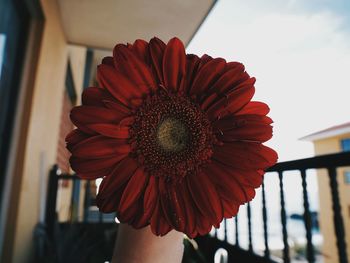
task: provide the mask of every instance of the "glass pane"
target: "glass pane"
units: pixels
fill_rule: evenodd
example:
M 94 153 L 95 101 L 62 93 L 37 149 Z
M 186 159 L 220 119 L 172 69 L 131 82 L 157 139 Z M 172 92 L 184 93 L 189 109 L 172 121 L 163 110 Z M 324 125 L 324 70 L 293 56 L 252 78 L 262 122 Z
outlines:
M 3 64 L 4 56 L 5 49 L 6 35 L 4 34 L 0 34 L 0 79 L 1 77 L 2 68 Z
M 350 139 L 344 139 L 341 141 L 342 147 L 342 151 L 350 151 Z
M 346 184 L 350 184 L 350 171 L 345 171 L 344 174 L 344 180 Z

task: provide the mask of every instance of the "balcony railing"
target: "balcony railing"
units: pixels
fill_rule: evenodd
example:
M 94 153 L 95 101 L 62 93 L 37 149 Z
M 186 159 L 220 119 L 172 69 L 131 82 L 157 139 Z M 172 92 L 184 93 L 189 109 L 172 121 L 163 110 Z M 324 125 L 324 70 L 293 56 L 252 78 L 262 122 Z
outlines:
M 303 205 L 303 219 L 305 228 L 306 248 L 306 258 L 308 262 L 316 262 L 312 231 L 313 225 L 313 221 L 311 215 L 309 201 L 309 193 L 307 189 L 307 175 L 306 171 L 310 169 L 325 169 L 328 171 L 329 185 L 332 201 L 332 211 L 333 221 L 335 232 L 337 250 L 339 262 L 344 263 L 348 262 L 344 225 L 341 209 L 340 201 L 337 178 L 337 168 L 341 167 L 350 166 L 350 152 L 343 153 L 332 154 L 303 159 L 284 162 L 279 163 L 267 170 L 267 172 L 278 173 L 280 204 L 280 220 L 283 244 L 282 258 L 283 262 L 287 263 L 291 262 L 290 251 L 288 242 L 287 221 L 284 187 L 284 172 L 289 171 L 298 171 L 301 177 L 301 181 Z M 267 209 L 266 198 L 266 187 L 263 182 L 262 189 L 262 219 L 263 227 L 264 251 L 263 256 L 267 262 L 273 262 L 269 247 L 269 237 Z M 228 232 L 227 219 L 225 219 L 222 225 L 225 234 L 223 241 L 217 239 L 217 230 L 214 230 L 214 235 L 213 239 L 218 241 L 210 243 L 217 247 L 211 251 L 216 251 L 220 248 L 230 246 L 227 239 Z M 250 203 L 247 203 L 247 210 L 248 234 L 248 252 L 253 253 L 253 239 L 257 237 L 252 234 L 251 224 L 252 220 Z M 240 249 L 239 238 L 239 215 L 234 219 L 235 231 L 235 247 Z M 231 262 L 230 257 L 230 250 L 228 250 L 228 262 Z M 213 258 L 214 254 L 209 256 Z
M 55 224 L 58 220 L 57 205 L 59 191 L 65 188 L 64 183 L 69 183 L 73 184 L 69 188 L 69 203 L 65 205 L 68 210 L 68 218 L 65 220 L 69 222 L 90 223 L 110 223 L 115 222 L 115 213 L 108 214 L 100 213 L 95 204 L 96 193 L 91 190 L 92 188 L 96 188 L 95 181 L 87 180 L 83 180 L 74 174 L 62 174 L 56 164 L 54 165 L 50 172 L 49 176 L 48 191 L 46 209 L 46 222 L 48 233 L 52 233 Z M 82 216 L 79 216 L 80 212 L 78 211 L 81 204 L 83 209 Z M 81 196 L 79 192 L 84 191 L 83 200 L 80 200 Z M 80 184 L 85 181 L 85 185 Z M 61 189 L 58 188 L 61 184 Z
M 255 254 L 253 244 L 257 236 L 252 234 L 252 210 L 250 202 L 247 207 L 248 248 L 244 249 L 240 244 L 240 234 L 239 227 L 241 215 L 234 218 L 234 224 L 235 232 L 231 234 L 228 225 L 228 221 L 233 219 L 226 219 L 222 222 L 221 227 L 224 233 L 224 238 L 218 239 L 218 230 L 214 230 L 214 235 L 202 237 L 197 239 L 200 248 L 207 259 L 207 262 L 213 262 L 215 254 L 221 247 L 227 251 L 227 262 L 242 262 L 236 260 L 239 258 L 245 262 L 275 262 L 282 261 L 287 263 L 291 261 L 287 227 L 288 219 L 286 211 L 285 192 L 284 180 L 286 176 L 285 171 L 299 171 L 301 180 L 303 207 L 303 214 L 302 218 L 305 226 L 306 252 L 306 258 L 308 262 L 316 262 L 315 249 L 314 249 L 312 228 L 314 223 L 310 209 L 309 198 L 309 192 L 307 189 L 307 170 L 314 169 L 325 169 L 328 171 L 329 185 L 332 201 L 332 211 L 338 257 L 340 263 L 348 263 L 345 236 L 344 224 L 342 216 L 339 195 L 337 177 L 337 168 L 341 167 L 350 166 L 350 152 L 344 153 L 333 154 L 279 163 L 267 170 L 268 173 L 278 173 L 279 186 L 280 220 L 283 248 L 281 252 L 282 257 L 278 260 L 272 255 L 269 246 L 269 226 L 268 209 L 269 205 L 266 196 L 267 186 L 264 182 L 261 188 L 261 203 L 262 208 L 261 219 L 263 231 L 262 232 L 264 247 L 262 255 Z M 60 174 L 57 166 L 54 166 L 50 173 L 47 201 L 46 218 L 47 231 L 50 236 L 53 232 L 54 225 L 57 221 L 56 205 L 59 182 L 66 180 L 73 182 L 72 191 L 70 202 L 71 216 L 70 220 L 74 222 L 77 212 L 73 210 L 76 209 L 74 197 L 79 188 L 74 186 L 78 181 L 82 181 L 76 175 Z M 97 222 L 101 223 L 108 222 L 114 222 L 114 215 L 106 215 L 90 209 L 94 206 L 94 193 L 90 193 L 92 181 L 88 181 L 85 185 L 85 191 L 83 205 L 83 215 L 80 221 L 87 223 Z M 234 245 L 228 242 L 228 235 L 233 235 L 235 240 Z

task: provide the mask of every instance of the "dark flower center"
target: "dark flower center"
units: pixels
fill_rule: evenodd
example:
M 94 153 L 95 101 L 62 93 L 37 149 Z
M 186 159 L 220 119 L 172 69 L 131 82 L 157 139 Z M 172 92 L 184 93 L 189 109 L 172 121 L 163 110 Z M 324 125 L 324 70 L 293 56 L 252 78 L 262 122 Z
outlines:
M 203 164 L 208 162 L 212 154 L 212 148 L 215 138 L 212 132 L 211 124 L 204 112 L 194 103 L 187 97 L 162 92 L 144 100 L 142 104 L 135 114 L 135 121 L 130 130 L 133 154 L 151 175 L 165 177 L 171 180 L 177 181 L 189 173 L 196 172 Z
M 178 119 L 168 118 L 163 121 L 158 127 L 157 136 L 158 142 L 160 146 L 164 151 L 173 152 L 177 152 L 183 150 L 186 146 L 188 142 L 188 138 L 189 136 L 187 127 Z

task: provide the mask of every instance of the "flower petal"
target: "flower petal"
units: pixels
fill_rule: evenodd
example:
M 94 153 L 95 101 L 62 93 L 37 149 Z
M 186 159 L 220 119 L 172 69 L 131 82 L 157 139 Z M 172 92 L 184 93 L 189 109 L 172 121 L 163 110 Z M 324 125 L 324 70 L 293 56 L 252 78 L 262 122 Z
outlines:
M 273 165 L 277 162 L 278 157 L 276 152 L 272 149 L 259 143 L 253 142 L 234 142 L 230 143 L 225 143 L 220 146 L 215 146 L 214 149 L 213 158 L 229 166 L 240 169 L 250 169 L 255 168 L 264 170 Z
M 67 144 L 66 148 L 67 148 L 70 152 L 74 146 L 80 142 L 85 140 L 91 137 L 87 134 L 83 132 L 78 129 L 74 129 L 66 136 L 65 140 Z
M 172 228 L 171 227 L 167 221 L 164 216 L 164 212 L 163 212 L 161 203 L 160 199 L 158 199 L 154 212 L 154 213 L 152 216 L 150 224 L 151 226 L 151 230 L 155 235 L 159 236 L 163 236 L 169 232 Z
M 213 161 L 213 163 L 207 167 L 207 173 L 211 175 L 210 179 L 215 185 L 219 194 L 221 197 L 234 203 L 241 204 L 250 201 L 255 194 L 254 187 L 246 184 L 242 185 L 241 177 L 237 171 L 237 170 L 233 169 L 223 165 L 217 161 Z
M 204 65 L 214 59 L 210 56 L 206 54 L 204 54 L 200 59 L 200 63 L 198 69 L 202 68 Z
M 101 212 L 105 213 L 109 213 L 116 212 L 118 207 L 119 201 L 123 192 L 122 190 L 118 190 L 103 198 L 97 195 L 96 200 L 97 207 L 98 207 Z
M 213 125 L 215 132 L 220 130 L 222 132 L 234 129 L 237 129 L 248 124 L 253 123 L 255 124 L 258 123 L 269 125 L 273 123 L 272 119 L 264 115 L 250 114 L 248 115 L 230 115 L 222 119 L 216 120 L 218 121 L 213 122 Z
M 216 102 L 218 98 L 222 97 L 221 94 L 227 94 L 231 90 L 232 90 L 240 84 L 249 79 L 249 75 L 245 72 L 243 64 L 239 63 L 234 63 L 232 67 L 232 62 L 226 64 L 226 72 L 222 73 L 219 79 L 212 85 L 210 89 L 204 97 L 202 101 L 202 109 L 206 110 L 209 106 Z
M 250 124 L 246 125 L 236 129 L 232 129 L 225 132 L 221 135 L 218 135 L 218 139 L 219 139 L 224 142 L 244 141 L 259 142 L 265 142 L 271 139 L 272 137 L 272 128 L 270 125 L 258 124 Z
M 147 186 L 145 190 L 144 199 L 144 211 L 149 211 L 154 209 L 158 195 L 158 178 L 153 177 L 155 176 L 150 176 L 150 178 Z
M 118 211 L 117 213 L 117 217 L 121 223 L 129 223 L 129 224 L 136 218 L 137 218 L 140 212 L 139 209 L 141 208 L 141 204 L 140 200 L 137 200 L 137 201 L 133 203 L 125 210 L 121 212 L 122 211 Z M 125 189 L 123 192 L 124 195 L 125 191 Z M 119 202 L 119 206 L 120 208 L 120 204 Z
M 247 104 L 247 105 L 237 112 L 236 111 L 235 115 L 246 115 L 250 114 L 261 115 L 266 115 L 268 114 L 270 110 L 267 104 L 266 104 L 262 102 L 252 101 Z
M 138 215 L 132 220 L 132 223 L 131 223 L 134 228 L 139 229 L 149 225 L 150 224 L 150 220 L 152 215 L 152 213 L 147 213 L 142 210 L 142 203 L 139 207 L 139 211 Z M 140 212 L 141 210 L 142 212 L 141 214 Z
M 150 61 L 149 50 L 149 45 L 146 41 L 141 39 L 137 39 L 133 44 L 131 50 L 137 55 L 139 59 L 145 63 L 147 65 L 148 65 Z
M 132 225 L 136 228 L 140 228 L 145 226 L 149 224 L 158 200 L 158 179 L 153 176 L 149 176 L 148 185 L 147 183 L 143 197 L 143 204 L 141 204 L 140 211 L 143 211 L 142 212 L 138 217 L 133 220 Z
M 159 183 L 159 190 L 162 207 L 166 220 L 171 223 L 172 227 L 177 230 L 183 232 L 185 227 L 185 217 L 183 207 L 183 202 L 182 197 L 178 194 L 177 189 L 176 191 L 177 186 L 171 185 L 167 185 L 164 178 L 160 178 Z
M 183 43 L 177 38 L 172 38 L 168 43 L 164 52 L 163 63 L 164 84 L 166 88 L 173 91 L 177 91 L 185 76 L 186 70 L 186 58 L 185 49 Z
M 131 149 L 129 144 L 125 140 L 105 137 L 101 135 L 97 135 L 83 141 L 77 144 L 73 147 L 71 151 L 74 156 L 82 158 L 91 159 L 95 159 L 112 157 L 116 155 L 125 154 L 129 153 Z
M 159 83 L 163 84 L 164 86 L 163 73 L 163 57 L 166 46 L 166 44 L 158 38 L 155 37 L 150 40 L 149 47 L 152 64 L 156 73 Z
M 109 137 L 120 138 L 128 138 L 128 128 L 121 124 L 125 119 L 129 119 L 131 117 L 126 117 L 123 112 L 120 112 L 110 109 L 92 106 L 78 106 L 73 108 L 71 112 L 70 117 L 73 123 L 80 129 L 86 133 L 93 134 L 98 133 Z
M 108 90 L 113 97 L 126 106 L 131 106 L 132 99 L 139 98 L 148 93 L 148 89 L 144 86 L 140 86 L 136 85 L 129 79 L 122 74 L 114 68 L 103 64 L 100 64 L 97 69 L 97 79 L 99 82 L 100 86 Z
M 223 217 L 223 213 L 222 206 L 220 199 L 217 193 L 215 188 L 209 179 L 207 175 L 202 172 L 198 172 L 197 174 L 190 174 L 186 176 L 187 183 L 191 193 L 193 199 L 200 212 L 208 219 L 210 223 L 215 224 L 221 221 Z
M 228 118 L 221 119 L 215 122 L 214 127 L 214 131 L 217 135 L 218 139 L 224 142 L 243 141 L 247 141 L 264 142 L 269 140 L 272 136 L 272 126 L 270 125 L 272 121 L 269 117 L 265 116 L 257 115 L 241 115 L 239 116 L 232 116 Z
M 195 205 L 191 197 L 191 195 L 186 183 L 186 182 L 182 181 L 178 186 L 179 195 L 182 197 L 183 201 L 182 205 L 185 212 L 186 217 L 185 220 L 185 233 L 191 238 L 192 238 L 196 235 L 195 231 L 196 223 L 196 218 L 194 210 Z
M 116 191 L 126 183 L 133 175 L 138 167 L 138 165 L 136 161 L 132 158 L 126 157 L 118 163 L 114 169 L 108 176 L 103 179 L 101 183 L 99 188 L 98 195 L 100 198 L 104 198 L 112 193 Z
M 222 199 L 223 206 L 224 212 L 224 217 L 226 218 L 230 218 L 237 215 L 239 210 L 239 205 L 231 202 L 224 199 Z
M 143 193 L 149 177 L 149 175 L 145 173 L 144 169 L 140 167 L 139 167 L 132 176 L 127 185 L 121 199 L 119 206 L 119 212 L 122 213 L 126 211 L 129 207 L 137 201 Z
M 69 161 L 72 168 L 78 175 L 81 173 L 86 173 L 103 170 L 106 169 L 110 169 L 122 159 L 127 155 L 117 155 L 119 156 L 114 156 L 109 158 L 99 159 L 89 159 L 79 158 L 75 156 L 71 156 Z
M 105 90 L 101 88 L 94 87 L 85 88 L 82 94 L 82 104 L 85 105 L 102 107 L 104 106 L 103 101 L 104 100 L 112 99 L 111 95 Z
M 242 184 L 243 185 L 250 186 L 256 188 L 257 188 L 261 186 L 263 182 L 263 178 L 265 173 L 263 170 L 237 170 L 236 172 L 236 176 Z
M 94 180 L 98 178 L 102 178 L 110 174 L 110 173 L 113 168 L 114 167 L 108 168 L 110 167 L 103 169 L 95 171 L 91 171 L 77 172 L 76 173 L 79 178 L 89 180 Z
M 255 90 L 254 86 L 255 78 L 251 78 L 246 81 L 242 83 L 234 89 L 228 94 L 221 98 L 209 107 L 207 111 L 208 117 L 212 120 L 216 118 L 220 118 L 228 115 L 233 114 L 241 109 L 249 103 L 254 94 Z
M 186 57 L 186 72 L 185 85 L 180 86 L 179 93 L 182 94 L 189 94 L 192 86 L 192 84 L 196 76 L 197 70 L 199 66 L 200 62 L 200 58 L 196 55 L 192 54 L 188 54 Z
M 109 56 L 107 56 L 103 58 L 101 63 L 109 66 L 114 67 L 114 62 L 113 57 Z
M 99 123 L 119 123 L 122 119 L 126 117 L 125 115 L 119 112 L 110 109 L 92 106 L 87 106 L 83 105 L 81 106 L 77 106 L 72 109 L 70 115 L 70 117 L 73 123 L 79 128 L 86 125 L 86 124 Z
M 207 218 L 198 211 L 196 214 L 197 217 L 196 222 L 196 231 L 197 231 L 199 235 L 205 235 L 209 233 L 212 228 L 212 224 L 209 222 L 208 218 Z
M 220 58 L 216 58 L 207 63 L 197 72 L 196 77 L 191 88 L 190 93 L 191 95 L 194 94 L 198 96 L 202 96 L 210 89 L 213 84 L 220 76 L 225 67 L 226 63 L 225 59 Z
M 249 75 L 245 72 L 245 68 L 243 64 L 239 63 L 235 63 L 233 64 L 229 64 L 226 68 L 226 72 L 220 76 L 220 77 L 216 83 L 212 86 L 212 90 L 218 93 L 227 93 L 230 89 L 234 89 L 235 87 L 249 79 Z
M 156 83 L 151 72 L 150 68 L 135 55 L 124 45 L 119 44 L 114 47 L 113 54 L 115 66 L 120 72 L 124 74 L 127 79 L 133 80 L 133 82 L 143 93 L 147 93 L 150 91 L 156 91 Z
M 130 115 L 131 114 L 130 109 L 121 103 L 117 101 L 109 100 L 104 100 L 103 103 L 108 109 L 111 109 L 116 111 L 124 116 Z M 132 105 L 135 105 L 133 102 Z
M 101 123 L 98 123 L 94 124 L 89 124 L 85 126 L 92 130 L 93 130 L 100 134 L 108 137 L 122 139 L 126 139 L 130 137 L 129 132 L 129 127 L 116 124 Z

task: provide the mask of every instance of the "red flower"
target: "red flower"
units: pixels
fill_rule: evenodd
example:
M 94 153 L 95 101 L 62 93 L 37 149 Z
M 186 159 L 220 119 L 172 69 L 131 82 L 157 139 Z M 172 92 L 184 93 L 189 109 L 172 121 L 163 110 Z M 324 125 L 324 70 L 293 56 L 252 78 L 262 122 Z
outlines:
M 261 144 L 272 137 L 271 119 L 265 115 L 270 111 L 266 104 L 252 101 L 255 80 L 246 73 L 243 64 L 236 62 L 227 62 L 221 58 L 213 58 L 204 54 L 200 59 L 197 55 L 186 54 L 182 42 L 175 37 L 166 44 L 154 37 L 149 43 L 137 39 L 134 44 L 123 45 L 119 44 L 114 48 L 113 57 L 105 57 L 97 70 L 98 87 L 90 87 L 82 93 L 82 106 L 75 107 L 71 113 L 71 120 L 78 128 L 67 136 L 67 148 L 73 153 L 70 162 L 77 175 L 84 179 L 94 179 L 103 177 L 97 198 L 97 205 L 102 212 L 116 212 L 119 220 L 130 224 L 136 228 L 141 228 L 150 224 L 154 235 L 164 235 L 172 229 L 186 233 L 190 237 L 208 233 L 212 226 L 218 227 L 223 218 L 229 218 L 236 215 L 240 205 L 253 199 L 256 188 L 262 184 L 264 170 L 277 162 L 277 152 Z

